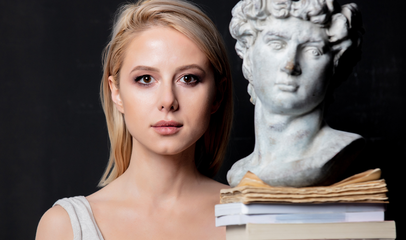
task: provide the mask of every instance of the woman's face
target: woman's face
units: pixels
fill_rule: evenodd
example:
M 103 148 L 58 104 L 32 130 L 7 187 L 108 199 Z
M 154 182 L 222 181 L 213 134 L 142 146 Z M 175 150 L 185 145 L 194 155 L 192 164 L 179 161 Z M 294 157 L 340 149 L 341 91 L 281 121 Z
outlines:
M 211 64 L 204 53 L 188 38 L 172 28 L 155 26 L 137 35 L 131 41 L 126 49 L 124 61 L 121 69 L 118 89 L 112 82 L 113 78 L 109 77 L 112 97 L 119 111 L 123 113 L 126 125 L 133 138 L 133 143 L 135 147 L 163 155 L 172 155 L 180 153 L 189 148 L 194 146 L 197 140 L 204 134 L 208 127 L 211 113 L 217 109 L 214 103 L 216 88 Z

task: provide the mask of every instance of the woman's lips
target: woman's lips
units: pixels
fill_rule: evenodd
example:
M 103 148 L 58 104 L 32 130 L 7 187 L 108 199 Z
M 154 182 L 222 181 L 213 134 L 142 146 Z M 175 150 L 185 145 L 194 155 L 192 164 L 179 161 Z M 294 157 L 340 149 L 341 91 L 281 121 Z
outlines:
M 160 121 L 151 126 L 156 132 L 162 135 L 172 135 L 178 132 L 183 126 L 182 124 L 175 121 L 166 121 L 162 120 L 164 121 Z

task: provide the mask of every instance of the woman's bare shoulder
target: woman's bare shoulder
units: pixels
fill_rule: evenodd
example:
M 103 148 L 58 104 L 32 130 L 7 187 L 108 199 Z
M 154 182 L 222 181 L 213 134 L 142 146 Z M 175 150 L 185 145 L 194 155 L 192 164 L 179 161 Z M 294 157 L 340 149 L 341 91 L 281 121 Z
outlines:
M 57 205 L 49 209 L 42 217 L 38 225 L 36 236 L 35 240 L 50 240 L 56 239 L 65 240 L 63 239 L 69 240 L 73 240 L 73 231 L 68 213 L 61 206 Z
M 208 184 L 212 190 L 217 191 L 218 191 L 222 189 L 227 189 L 231 187 L 229 186 L 219 182 L 212 179 L 209 179 L 208 182 Z
M 206 180 L 203 188 L 201 194 L 204 194 L 206 197 L 202 199 L 210 199 L 210 204 L 218 204 L 220 200 L 220 190 L 223 189 L 227 189 L 231 187 L 227 185 L 226 185 L 209 178 L 206 178 Z

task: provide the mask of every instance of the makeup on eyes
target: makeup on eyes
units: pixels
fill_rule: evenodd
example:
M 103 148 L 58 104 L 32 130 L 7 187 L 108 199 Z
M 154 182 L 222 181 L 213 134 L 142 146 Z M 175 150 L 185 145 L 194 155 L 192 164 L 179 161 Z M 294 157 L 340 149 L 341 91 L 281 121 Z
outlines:
M 135 82 L 145 85 L 151 84 L 155 79 L 152 76 L 148 75 L 143 75 L 135 78 Z
M 204 77 L 204 73 L 195 74 L 193 73 L 185 73 L 176 78 L 175 82 L 180 82 L 186 85 L 191 86 L 195 85 L 201 82 Z M 133 78 L 136 83 L 145 86 L 153 84 L 156 80 L 152 75 L 146 74 L 140 74 Z
M 197 84 L 201 82 L 201 78 L 197 75 L 191 74 L 185 74 L 180 77 L 178 81 L 184 83 L 184 84 L 192 86 Z

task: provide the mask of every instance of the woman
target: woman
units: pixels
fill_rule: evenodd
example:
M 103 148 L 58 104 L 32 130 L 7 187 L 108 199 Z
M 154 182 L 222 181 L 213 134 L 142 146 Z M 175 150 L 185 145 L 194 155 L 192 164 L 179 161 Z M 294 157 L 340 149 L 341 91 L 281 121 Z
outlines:
M 232 107 L 231 76 L 225 49 L 220 36 L 211 20 L 195 6 L 187 2 L 178 0 L 150 0 L 126 5 L 120 9 L 113 30 L 112 39 L 105 50 L 104 71 L 101 87 L 101 95 L 108 126 L 111 148 L 109 163 L 100 183 L 103 188 L 90 196 L 58 200 L 53 207 L 45 213 L 39 224 L 36 239 L 166 239 L 225 239 L 225 229 L 215 227 L 214 207 L 219 201 L 219 190 L 228 187 L 209 179 L 217 172 L 224 155 L 232 121 Z

